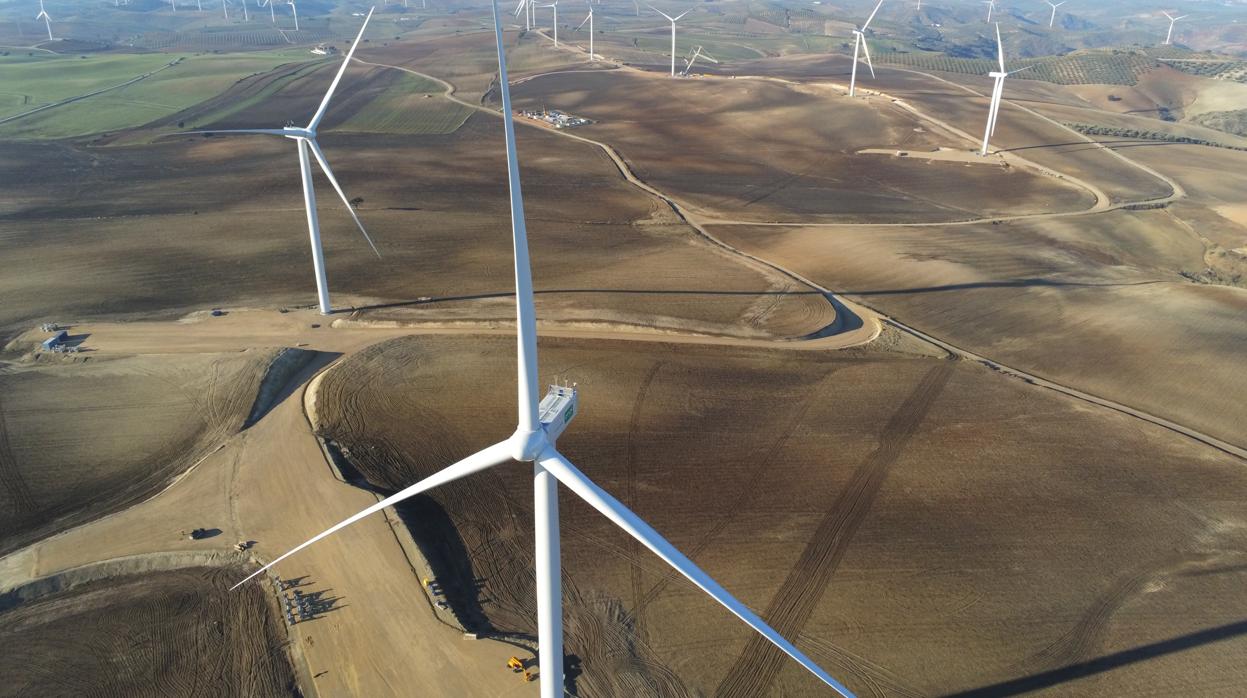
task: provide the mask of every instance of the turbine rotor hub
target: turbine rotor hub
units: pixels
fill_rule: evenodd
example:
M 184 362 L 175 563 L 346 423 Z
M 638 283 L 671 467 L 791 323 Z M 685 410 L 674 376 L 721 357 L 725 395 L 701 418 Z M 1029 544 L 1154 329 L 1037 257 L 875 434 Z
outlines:
M 535 431 L 529 432 L 523 432 L 517 429 L 510 439 L 511 455 L 514 460 L 521 462 L 534 462 L 549 448 L 553 446 L 544 429 L 539 428 Z

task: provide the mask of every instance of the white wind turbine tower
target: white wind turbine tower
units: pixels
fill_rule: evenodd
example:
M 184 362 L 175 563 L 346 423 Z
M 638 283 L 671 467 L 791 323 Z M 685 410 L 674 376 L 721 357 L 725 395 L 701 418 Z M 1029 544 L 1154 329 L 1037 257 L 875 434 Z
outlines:
M 380 253 L 367 233 L 333 173 L 317 141 L 317 129 L 327 110 L 330 101 L 359 43 L 375 8 L 370 11 L 323 99 L 308 125 L 302 128 L 290 126 L 279 129 L 244 129 L 193 131 L 187 133 L 236 134 L 262 134 L 286 137 L 294 140 L 297 144 L 306 212 L 316 278 L 319 307 L 321 314 L 327 315 L 331 313 L 331 308 L 315 196 L 310 157 L 314 157 L 331 185 L 337 193 L 369 245 L 380 258 Z
M 859 28 L 855 28 L 853 32 L 855 37 L 854 52 L 849 93 L 850 98 L 854 96 L 857 70 L 859 62 L 859 54 L 864 53 L 866 62 L 874 79 L 875 75 L 864 33 L 882 5 L 884 0 L 880 0 L 864 24 Z
M 45 21 L 45 25 L 47 32 L 49 42 L 54 39 L 50 25 L 50 18 L 44 7 L 43 0 L 40 0 L 40 11 L 35 19 L 42 19 Z
M 372 514 L 430 489 L 486 469 L 516 461 L 533 464 L 535 556 L 538 627 L 538 652 L 542 698 L 560 698 L 564 695 L 562 609 L 558 488 L 560 483 L 635 539 L 842 696 L 851 697 L 850 692 L 730 594 L 639 517 L 589 479 L 556 449 L 556 441 L 579 408 L 576 388 L 553 387 L 538 403 L 537 333 L 531 271 L 508 80 L 497 0 L 492 1 L 507 158 L 513 240 L 517 316 L 517 371 L 518 425 L 512 436 L 462 460 L 361 511 L 285 553 L 236 584 L 235 588 L 308 546 Z
M 589 12 L 585 20 L 574 31 L 578 31 L 588 23 L 589 29 L 589 57 L 590 61 L 595 61 L 596 57 L 594 50 L 594 25 L 593 20 L 594 12 L 592 2 L 589 2 Z
M 995 8 L 995 0 L 983 0 L 988 7 L 987 12 L 987 18 L 986 20 L 989 24 L 991 21 L 992 14 Z
M 689 58 L 686 59 L 686 65 L 681 74 L 683 76 L 688 76 L 694 63 L 698 57 L 702 57 L 717 65 L 719 62 L 708 54 L 704 53 L 702 46 L 697 46 L 691 53 Z
M 540 6 L 547 8 L 552 8 L 553 12 L 553 38 L 554 46 L 558 47 L 558 32 L 557 9 L 558 0 L 554 0 L 551 4 Z
M 1050 27 L 1051 29 L 1054 25 L 1056 12 L 1059 7 L 1064 4 L 1066 0 L 1062 0 L 1062 2 L 1054 3 L 1049 0 L 1044 0 L 1051 6 Z
M 998 22 L 995 27 L 998 46 L 998 60 L 999 70 L 990 72 L 989 76 L 995 81 L 989 109 L 989 113 L 980 155 L 985 156 L 988 150 L 990 139 L 994 134 L 999 113 L 999 109 L 1002 98 L 1004 81 L 1009 75 L 1029 69 L 1034 66 L 1027 66 L 1016 71 L 1006 72 L 1003 54 L 1003 46 L 1000 35 Z
M 514 13 L 514 16 L 518 16 L 523 11 L 525 15 L 525 31 L 531 31 L 531 3 L 527 0 L 519 0 Z
M 241 0 L 240 5 L 242 6 L 244 13 L 244 22 L 249 22 L 249 14 L 247 8 L 247 4 L 246 0 Z
M 297 11 L 297 7 L 294 0 L 287 0 L 287 4 L 291 7 L 294 21 L 294 31 L 299 31 Z M 371 15 L 371 9 L 370 11 L 370 17 Z
M 649 7 L 670 21 L 671 27 L 671 78 L 676 76 L 675 68 L 676 58 L 676 22 L 693 10 L 691 9 L 687 10 L 676 17 L 672 17 L 664 13 L 651 5 Z
M 221 0 L 222 7 L 225 20 L 228 20 L 229 18 L 227 7 L 227 0 Z
M 1164 43 L 1166 45 L 1172 44 L 1171 43 L 1172 36 L 1176 22 L 1189 16 L 1190 15 L 1184 15 L 1175 17 L 1166 12 L 1162 12 L 1170 21 L 1167 37 Z
M 197 10 L 201 12 L 203 11 L 202 4 L 202 0 L 196 0 L 197 2 Z

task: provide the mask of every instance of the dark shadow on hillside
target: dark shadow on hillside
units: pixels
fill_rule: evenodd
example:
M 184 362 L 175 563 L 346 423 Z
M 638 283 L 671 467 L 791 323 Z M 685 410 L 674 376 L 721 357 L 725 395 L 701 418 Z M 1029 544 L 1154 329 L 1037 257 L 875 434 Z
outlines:
M 470 555 L 453 521 L 443 507 L 434 499 L 426 495 L 417 495 L 397 504 L 394 508 L 400 520 L 409 532 L 429 564 L 432 574 L 442 591 L 442 597 L 465 631 L 481 634 L 492 634 L 497 632 L 484 610 L 478 577 L 472 565 Z
M 1247 634 L 1247 621 L 1240 621 L 1121 651 L 1091 660 L 1044 672 L 966 691 L 946 695 L 945 698 L 981 698 L 1018 695 L 1058 685 L 1133 664 Z
M 249 428 L 298 391 L 322 369 L 341 356 L 341 352 L 325 352 L 294 349 L 289 351 L 298 351 L 310 355 L 296 372 L 288 378 L 280 374 L 280 370 L 274 370 L 276 366 L 270 365 L 263 379 L 251 412 L 243 425 L 243 429 Z M 281 381 L 278 385 L 270 386 L 265 384 L 274 379 Z
M 872 290 L 848 290 L 841 292 L 847 296 L 865 296 L 904 295 L 995 288 L 1018 288 L 1043 287 L 1060 288 L 1064 287 L 1081 288 L 1106 288 L 1140 286 L 1167 282 L 1159 280 L 1113 283 L 1070 282 L 1036 278 L 1016 280 L 987 282 L 980 282 L 900 289 Z

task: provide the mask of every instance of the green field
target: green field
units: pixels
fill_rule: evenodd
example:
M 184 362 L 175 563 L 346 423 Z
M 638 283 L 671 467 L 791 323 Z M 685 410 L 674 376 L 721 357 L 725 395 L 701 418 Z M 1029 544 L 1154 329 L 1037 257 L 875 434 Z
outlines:
M 49 110 L 0 126 L 0 137 L 29 139 L 74 137 L 138 126 L 179 111 L 223 92 L 241 78 L 268 71 L 281 64 L 315 59 L 304 48 L 220 55 L 206 54 L 186 57 L 176 65 L 137 83 Z M 6 91 L 16 85 L 18 92 L 45 84 L 58 86 L 56 96 L 8 110 L 10 114 L 28 110 L 36 106 L 120 83 L 169 62 L 170 55 L 116 55 L 87 58 L 50 57 L 40 60 L 15 61 L 12 66 L 0 62 L 0 71 L 12 68 L 13 80 L 7 74 L 3 84 Z M 58 71 L 71 71 L 69 81 Z M 71 80 L 73 87 L 65 87 Z
M 35 52 L 31 55 L 24 53 L 0 56 L 0 109 L 0 118 L 15 115 L 51 103 L 106 87 L 119 84 L 168 63 L 177 57 L 157 54 L 133 54 L 93 55 L 85 59 L 75 55 L 60 55 Z
M 334 129 L 339 131 L 375 133 L 416 134 L 438 134 L 451 133 L 458 129 L 474 110 L 442 97 L 443 88 L 435 82 L 409 74 L 403 74 L 401 79 L 379 96 Z

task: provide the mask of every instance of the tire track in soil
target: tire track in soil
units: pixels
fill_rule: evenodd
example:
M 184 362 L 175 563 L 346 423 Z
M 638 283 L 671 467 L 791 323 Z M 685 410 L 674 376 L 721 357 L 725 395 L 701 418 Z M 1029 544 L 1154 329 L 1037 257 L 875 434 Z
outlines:
M 637 466 L 639 445 L 637 436 L 645 402 L 652 383 L 664 365 L 664 361 L 657 361 L 651 367 L 641 384 L 634 402 L 629 424 L 625 480 L 626 484 L 626 506 L 635 510 L 637 498 L 636 493 Z M 631 582 L 633 609 L 631 615 L 635 632 L 638 638 L 644 637 L 643 598 L 645 594 L 643 569 L 634 564 L 629 564 L 629 571 Z M 637 559 L 642 553 L 640 543 L 629 536 L 628 543 L 628 553 L 632 559 Z
M 19 469 L 15 456 L 13 455 L 9 438 L 2 395 L 0 395 L 0 485 L 12 506 L 12 511 L 19 517 L 32 514 L 38 510 L 38 506 L 29 487 Z
M 751 502 L 755 500 L 758 486 L 764 473 L 768 472 L 774 459 L 804 420 L 810 408 L 837 369 L 833 367 L 821 377 L 797 409 L 793 417 L 772 444 L 755 459 L 758 464 L 739 489 L 737 495 L 716 522 L 686 554 L 690 560 L 695 559 L 711 544 L 726 527 L 735 521 L 738 516 L 747 511 Z M 640 598 L 631 615 L 639 618 L 648 604 L 654 601 L 671 582 L 681 577 L 678 572 L 670 570 Z
M 1099 649 L 1113 616 L 1150 581 L 1168 576 L 1168 571 L 1175 567 L 1174 561 L 1170 560 L 1158 565 L 1149 566 L 1117 580 L 1108 590 L 1097 598 L 1070 630 L 1043 649 L 1031 656 L 1023 665 L 1028 670 L 1036 672 L 1064 667 L 1091 658 L 1091 654 Z
M 874 696 L 881 698 L 891 695 L 896 695 L 908 698 L 924 698 L 925 694 L 905 684 L 904 680 L 885 667 L 837 646 L 827 640 L 802 633 L 799 638 L 809 649 L 811 655 L 824 655 L 814 659 L 824 666 L 831 665 L 842 667 L 847 673 L 851 673 L 858 677 Z
M 762 616 L 782 637 L 793 638 L 799 635 L 822 597 L 857 530 L 866 517 L 892 466 L 916 432 L 951 377 L 955 367 L 952 362 L 942 362 L 927 373 L 884 427 L 879 437 L 879 445 L 854 472 L 846 486 L 833 503 L 783 584 Z M 789 657 L 758 634 L 752 634 L 744 649 L 716 690 L 715 696 L 751 698 L 763 694 L 772 683 Z

